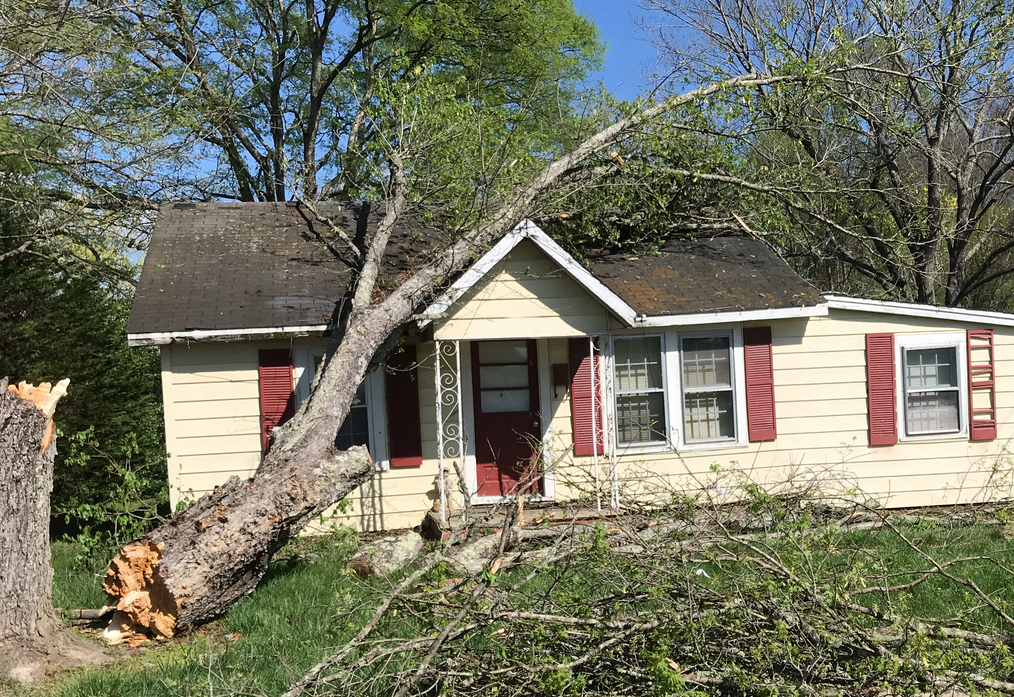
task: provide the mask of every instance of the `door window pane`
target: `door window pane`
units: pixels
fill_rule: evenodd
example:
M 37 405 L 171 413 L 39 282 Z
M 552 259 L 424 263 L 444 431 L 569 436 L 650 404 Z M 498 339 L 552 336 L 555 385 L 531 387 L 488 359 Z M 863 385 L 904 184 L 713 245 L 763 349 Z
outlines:
M 479 343 L 478 352 L 480 364 L 499 363 L 528 363 L 528 352 L 527 341 L 521 340 L 519 341 L 496 341 Z
M 531 412 L 530 401 L 530 390 L 526 388 L 513 390 L 482 390 L 481 395 L 481 409 L 483 414 L 509 412 Z
M 529 369 L 527 364 L 524 365 L 492 366 L 480 366 L 480 388 L 529 387 Z

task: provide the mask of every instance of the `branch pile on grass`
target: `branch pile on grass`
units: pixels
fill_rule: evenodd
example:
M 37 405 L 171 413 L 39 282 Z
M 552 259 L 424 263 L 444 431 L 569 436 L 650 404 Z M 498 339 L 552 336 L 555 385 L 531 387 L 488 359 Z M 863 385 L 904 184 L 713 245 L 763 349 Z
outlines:
M 1014 621 L 1004 606 L 961 571 L 973 565 L 991 565 L 1004 575 L 1012 573 L 986 554 L 938 561 L 929 548 L 879 511 L 856 507 L 835 511 L 798 497 L 789 502 L 757 494 L 747 510 L 717 507 L 693 521 L 631 519 L 609 524 L 528 530 L 507 526 L 495 538 L 480 538 L 489 555 L 481 570 L 466 578 L 451 577 L 446 562 L 468 538 L 423 556 L 380 602 L 375 613 L 351 642 L 293 683 L 286 697 L 304 694 L 487 695 L 559 694 L 616 695 L 672 694 L 692 690 L 715 695 L 832 694 L 1014 693 L 1014 663 L 1010 651 Z M 943 622 L 913 614 L 907 600 L 925 584 L 957 585 L 971 601 Z M 391 624 L 406 617 L 429 630 L 406 637 L 376 630 Z M 765 524 L 760 532 L 744 532 L 738 523 L 745 518 Z M 540 545 L 533 562 L 531 546 Z

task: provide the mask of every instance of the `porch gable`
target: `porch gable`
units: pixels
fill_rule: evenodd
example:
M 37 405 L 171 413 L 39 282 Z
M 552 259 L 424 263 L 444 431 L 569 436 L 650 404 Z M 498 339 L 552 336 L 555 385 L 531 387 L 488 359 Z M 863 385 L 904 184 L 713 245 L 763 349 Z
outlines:
M 434 338 L 466 340 L 586 336 L 598 334 L 628 326 L 604 301 L 575 279 L 573 275 L 529 237 L 523 237 L 455 300 L 449 302 L 440 319 L 434 322 Z

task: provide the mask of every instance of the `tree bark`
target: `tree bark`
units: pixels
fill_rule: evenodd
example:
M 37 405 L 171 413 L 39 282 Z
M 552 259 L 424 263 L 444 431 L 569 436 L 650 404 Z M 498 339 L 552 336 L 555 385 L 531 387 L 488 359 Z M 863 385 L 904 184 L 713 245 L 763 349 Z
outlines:
M 770 84 L 799 78 L 746 75 L 696 89 L 616 122 L 553 163 L 486 222 L 482 223 L 414 273 L 381 303 L 369 304 L 384 246 L 403 209 L 407 192 L 398 154 L 391 154 L 391 189 L 396 193 L 368 249 L 353 294 L 352 311 L 340 315 L 322 369 L 294 418 L 273 432 L 274 441 L 253 480 L 242 481 L 235 477 L 176 516 L 167 525 L 122 548 L 110 564 L 104 586 L 117 610 L 106 637 L 117 640 L 134 631 L 169 637 L 218 616 L 257 585 L 272 555 L 310 522 L 372 475 L 373 467 L 365 448 L 337 451 L 333 437 L 347 415 L 356 391 L 369 370 L 394 347 L 391 339 L 448 278 L 452 278 L 522 219 L 536 200 L 589 155 L 622 139 L 626 134 L 662 112 L 731 87 Z
M 13 677 L 23 682 L 31 682 L 43 676 L 47 667 L 64 667 L 102 660 L 102 655 L 97 649 L 74 639 L 63 627 L 52 606 L 51 595 L 52 573 L 49 538 L 50 506 L 55 448 L 52 443 L 41 452 L 48 424 L 48 418 L 30 402 L 8 391 L 8 381 L 4 377 L 0 382 L 0 675 Z

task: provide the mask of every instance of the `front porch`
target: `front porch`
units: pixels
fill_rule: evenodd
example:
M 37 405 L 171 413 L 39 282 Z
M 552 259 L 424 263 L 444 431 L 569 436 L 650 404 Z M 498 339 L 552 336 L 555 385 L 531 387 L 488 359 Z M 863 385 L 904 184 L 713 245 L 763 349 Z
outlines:
M 531 506 L 578 500 L 597 515 L 619 504 L 615 446 L 610 438 L 612 415 L 604 396 L 612 393 L 602 350 L 608 343 L 588 336 L 515 339 L 437 339 L 432 343 L 436 450 L 440 521 L 447 525 L 450 516 L 470 507 L 497 504 L 524 495 Z M 565 467 L 572 470 L 578 459 L 587 470 L 580 481 L 562 481 L 558 473 Z

